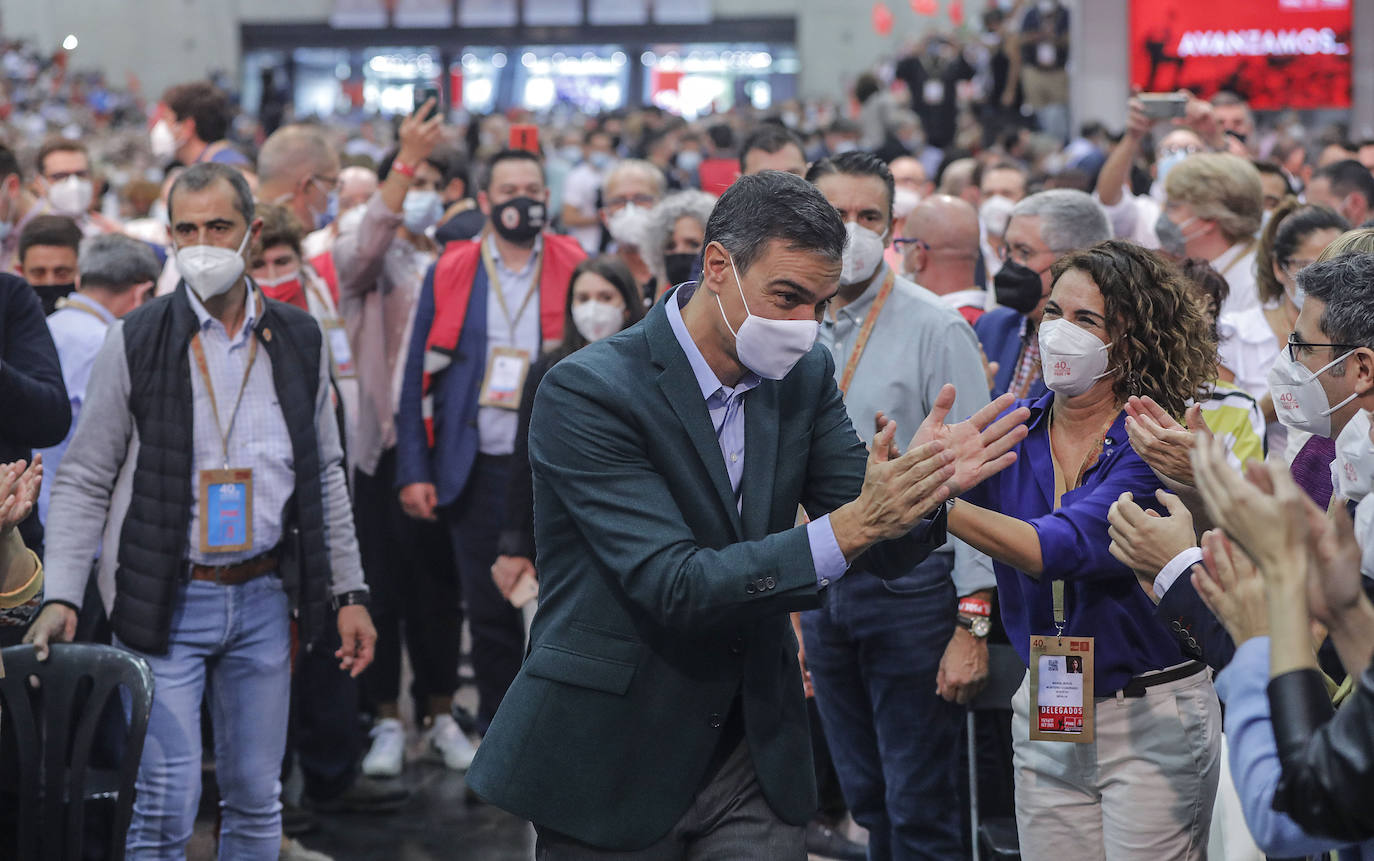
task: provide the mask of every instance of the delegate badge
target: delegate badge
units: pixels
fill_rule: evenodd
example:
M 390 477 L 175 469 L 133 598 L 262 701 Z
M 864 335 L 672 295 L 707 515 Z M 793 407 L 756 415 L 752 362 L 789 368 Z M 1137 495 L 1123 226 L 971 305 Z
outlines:
M 1054 635 L 1036 635 L 1031 637 L 1029 679 L 1030 695 L 1029 736 L 1031 740 L 1088 743 L 1094 741 L 1093 654 L 1093 639 L 1089 637 L 1062 637 Z
M 508 347 L 494 347 L 489 358 L 479 400 L 479 406 L 515 410 L 519 409 L 525 380 L 530 366 L 530 352 Z
M 222 553 L 249 550 L 252 546 L 252 469 L 223 469 L 219 470 L 204 470 L 200 472 L 198 509 L 200 530 L 200 553 Z

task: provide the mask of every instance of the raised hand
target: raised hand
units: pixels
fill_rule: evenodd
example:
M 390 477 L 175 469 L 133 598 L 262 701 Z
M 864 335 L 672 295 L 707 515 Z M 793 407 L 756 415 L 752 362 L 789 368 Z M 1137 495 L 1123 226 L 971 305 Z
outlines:
M 1016 454 L 1012 449 L 1024 439 L 1028 431 L 1024 424 L 1029 417 L 1029 410 L 1023 406 L 997 418 L 1015 402 L 1012 394 L 1004 394 L 964 421 L 954 424 L 945 424 L 946 418 L 955 401 L 956 391 L 954 385 L 946 384 L 941 389 L 932 408 L 911 442 L 912 448 L 939 441 L 953 457 L 954 472 L 946 484 L 950 496 L 960 495 L 1015 462 Z
M 1307 499 L 1308 545 L 1314 564 L 1309 566 L 1308 583 L 1308 602 L 1310 615 L 1328 628 L 1338 627 L 1342 617 L 1356 607 L 1363 595 L 1361 569 L 1361 548 L 1357 542 L 1352 519 L 1343 504 L 1337 504 L 1326 513 L 1321 512 L 1315 504 Z
M 1187 426 L 1181 425 L 1152 399 L 1147 397 L 1130 397 L 1126 405 L 1127 418 L 1125 426 L 1132 448 L 1160 478 L 1185 486 L 1193 486 L 1193 474 L 1190 456 L 1198 428 L 1205 428 L 1199 406 L 1190 407 L 1186 416 Z
M 0 467 L 0 534 L 6 534 L 27 518 L 36 504 L 43 476 L 42 454 L 36 454 L 31 464 L 21 460 Z
M 1193 583 L 1200 597 L 1226 629 L 1237 646 L 1253 637 L 1267 635 L 1269 626 L 1264 580 L 1244 553 L 1235 551 L 1225 537 L 1215 531 L 1209 531 L 1203 535 L 1202 546 L 1205 571 L 1194 570 Z

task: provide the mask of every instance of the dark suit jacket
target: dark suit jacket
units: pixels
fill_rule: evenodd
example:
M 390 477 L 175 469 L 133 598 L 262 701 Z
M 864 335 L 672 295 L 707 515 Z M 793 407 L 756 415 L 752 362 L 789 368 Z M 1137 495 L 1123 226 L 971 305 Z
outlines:
M 1025 316 L 1008 308 L 996 308 L 980 316 L 974 325 L 974 330 L 990 362 L 1000 363 L 991 394 L 994 398 L 1008 391 L 1015 372 L 1021 346 L 1021 328 Z M 1028 399 L 1037 400 L 1046 393 L 1047 389 L 1042 378 L 1032 385 L 1028 394 Z
M 1157 607 L 1156 615 L 1170 630 L 1178 641 L 1183 656 L 1202 661 L 1218 672 L 1227 665 L 1234 656 L 1235 644 L 1226 630 L 1202 600 L 1192 582 L 1192 567 L 1178 577 L 1166 592 Z
M 422 407 L 422 384 L 427 340 L 435 317 L 434 268 L 431 264 L 423 283 L 410 338 L 396 420 L 397 438 L 397 487 L 423 482 L 435 484 L 439 505 L 452 504 L 463 491 L 479 450 L 478 403 L 487 354 L 487 327 L 488 279 L 485 266 L 477 266 L 466 316 L 451 364 L 439 374 L 432 388 L 435 444 L 431 451 L 425 432 Z
M 793 528 L 799 502 L 816 517 L 858 497 L 867 457 L 836 389 L 830 353 L 817 345 L 782 382 L 765 381 L 747 396 L 742 512 L 738 511 L 714 430 L 696 379 L 659 302 L 641 324 L 576 352 L 548 371 L 535 399 L 529 440 L 541 595 L 527 658 L 498 711 L 467 778 L 481 797 L 541 826 L 604 849 L 637 850 L 664 836 L 695 799 L 735 697 L 740 697 L 746 738 L 762 792 L 780 818 L 800 826 L 817 805 L 808 724 L 789 612 L 817 607 L 820 593 L 805 528 Z M 945 540 L 942 517 L 900 540 L 876 546 L 853 567 L 898 577 Z

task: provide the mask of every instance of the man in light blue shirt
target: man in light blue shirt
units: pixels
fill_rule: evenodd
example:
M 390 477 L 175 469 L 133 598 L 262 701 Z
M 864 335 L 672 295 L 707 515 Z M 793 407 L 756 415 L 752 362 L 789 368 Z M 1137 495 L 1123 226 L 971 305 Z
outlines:
M 967 703 L 985 683 L 988 661 L 986 640 L 995 580 L 990 558 L 953 538 L 899 578 L 849 577 L 834 585 L 822 607 L 801 614 L 805 661 L 839 782 L 855 820 L 869 831 L 871 858 L 954 858 L 963 852 L 957 786 L 958 752 Z M 920 427 L 947 382 L 955 385 L 954 417 L 970 416 L 990 402 L 976 336 L 961 314 L 929 291 L 897 275 L 883 260 L 883 249 L 891 240 L 894 179 L 887 165 L 870 153 L 854 151 L 813 164 L 808 177 L 843 218 L 850 236 L 838 291 L 821 323 L 820 342 L 830 350 L 850 421 L 862 435 L 869 432 L 879 411 L 905 429 Z
M 47 318 L 47 324 L 57 350 L 72 411 L 71 429 L 61 443 L 41 451 L 48 474 L 55 477 L 77 421 L 91 371 L 110 324 L 141 305 L 158 278 L 161 269 L 153 250 L 145 243 L 117 233 L 87 237 L 81 244 L 78 263 L 77 292 L 60 302 L 57 311 Z M 45 523 L 52 484 L 49 480 L 40 488 L 39 517 Z

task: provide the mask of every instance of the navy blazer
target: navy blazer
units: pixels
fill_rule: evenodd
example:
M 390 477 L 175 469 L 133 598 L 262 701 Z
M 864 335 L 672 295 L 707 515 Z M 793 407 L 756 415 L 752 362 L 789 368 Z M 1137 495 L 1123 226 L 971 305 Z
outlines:
M 416 483 L 435 483 L 439 505 L 453 504 L 465 487 L 479 450 L 478 406 L 487 350 L 488 277 L 484 266 L 477 266 L 464 323 L 450 365 L 438 374 L 432 387 L 435 442 L 432 451 L 427 441 L 422 412 L 422 382 L 427 342 L 435 314 L 434 279 L 435 265 L 430 266 L 423 283 L 410 339 L 396 421 L 397 443 L 397 488 Z
M 1000 363 L 991 395 L 995 398 L 1008 391 L 1015 371 L 1021 347 L 1021 329 L 1026 316 L 1008 308 L 1000 307 L 984 313 L 974 324 L 973 328 L 989 361 Z M 1036 401 L 1048 391 L 1042 377 L 1031 386 L 1026 398 Z
M 1192 566 L 1182 573 L 1164 594 L 1156 609 L 1156 617 L 1167 626 L 1178 642 L 1182 653 L 1186 657 L 1204 662 L 1213 669 L 1219 671 L 1229 663 L 1235 654 L 1236 646 L 1227 631 L 1202 600 L 1192 582 Z
M 737 702 L 760 790 L 780 819 L 799 826 L 807 822 L 816 805 L 809 728 L 789 611 L 818 607 L 821 597 L 806 528 L 794 526 L 799 503 L 818 517 L 859 496 L 868 458 L 837 390 L 831 353 L 818 344 L 782 381 L 764 381 L 746 396 L 744 471 L 738 508 L 708 409 L 661 301 L 639 325 L 579 350 L 550 369 L 535 397 L 529 437 L 541 595 L 524 664 L 504 698 L 468 774 L 468 784 L 479 796 L 540 826 L 603 849 L 639 850 L 665 835 L 697 797 L 731 709 Z M 943 515 L 905 537 L 875 546 L 843 576 L 901 576 L 944 541 Z

